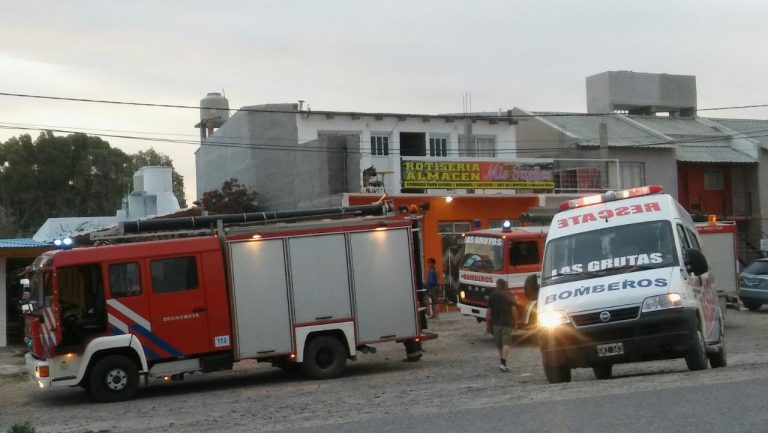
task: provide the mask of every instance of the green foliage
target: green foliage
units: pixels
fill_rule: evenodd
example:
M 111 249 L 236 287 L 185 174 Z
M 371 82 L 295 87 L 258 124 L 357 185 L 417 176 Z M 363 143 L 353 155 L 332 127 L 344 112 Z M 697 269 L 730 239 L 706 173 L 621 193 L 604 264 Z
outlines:
M 153 147 L 145 151 L 141 151 L 130 156 L 131 161 L 129 165 L 131 168 L 131 174 L 140 168 L 146 166 L 168 166 L 172 168 L 172 181 L 174 194 L 183 209 L 187 206 L 185 197 L 183 176 L 178 173 L 173 166 L 173 162 L 171 158 L 164 154 L 157 152 Z
M 257 192 L 250 190 L 247 186 L 240 184 L 236 178 L 232 178 L 224 182 L 221 189 L 204 192 L 200 201 L 193 202 L 194 204 L 201 207 L 208 212 L 216 214 L 226 214 L 235 213 L 252 212 L 257 210 L 257 204 L 256 200 Z
M 111 216 L 120 208 L 122 199 L 132 188 L 132 175 L 142 165 L 160 165 L 173 166 L 170 158 L 152 149 L 133 155 L 127 154 L 99 138 L 80 133 L 57 137 L 51 132 L 43 132 L 34 141 L 29 134 L 13 137 L 0 145 L 0 237 L 30 237 L 50 217 Z M 181 206 L 185 206 L 183 191 L 183 178 L 173 171 L 174 190 Z
M 6 433 L 35 433 L 36 429 L 28 422 L 25 422 L 21 424 L 15 424 L 8 429 Z
M 126 190 L 125 178 L 122 174 L 128 169 L 129 158 L 123 151 L 113 148 L 100 138 L 79 134 L 56 137 L 51 132 L 41 133 L 34 143 L 29 135 L 11 138 L 0 146 L 0 205 L 15 223 L 12 231 L 7 227 L 0 228 L 0 236 L 30 235 L 49 217 L 91 216 L 112 215 L 120 206 L 120 201 Z

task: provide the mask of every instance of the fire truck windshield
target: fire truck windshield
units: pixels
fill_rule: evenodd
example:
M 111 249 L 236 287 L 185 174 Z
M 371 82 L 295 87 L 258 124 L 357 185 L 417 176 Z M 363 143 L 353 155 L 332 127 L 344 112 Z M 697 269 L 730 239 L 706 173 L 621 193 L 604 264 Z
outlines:
M 593 230 L 551 240 L 547 245 L 542 272 L 542 286 L 602 276 L 639 271 L 649 269 L 678 266 L 679 262 L 670 221 L 661 220 L 627 225 L 599 230 Z
M 504 255 L 503 244 L 503 239 L 497 237 L 469 235 L 464 238 L 464 255 L 461 263 L 463 268 L 474 270 L 498 270 L 502 268 Z

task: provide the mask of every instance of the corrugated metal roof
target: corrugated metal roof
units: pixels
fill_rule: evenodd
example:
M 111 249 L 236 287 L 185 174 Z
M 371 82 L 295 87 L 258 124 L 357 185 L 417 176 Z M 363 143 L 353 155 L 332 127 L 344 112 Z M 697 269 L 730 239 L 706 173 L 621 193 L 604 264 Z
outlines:
M 50 243 L 41 243 L 37 242 L 30 238 L 21 238 L 19 239 L 0 239 L 0 249 L 19 248 L 30 248 L 47 247 L 51 245 Z
M 768 150 L 768 120 L 748 119 L 734 119 L 708 118 L 708 120 L 718 123 L 732 130 L 742 134 L 747 138 L 750 138 L 760 142 L 762 148 Z
M 728 146 L 714 145 L 693 145 L 687 144 L 685 145 L 680 145 L 676 147 L 676 159 L 683 162 L 728 163 L 757 163 L 758 161 L 750 156 L 735 150 Z
M 610 147 L 639 146 L 660 144 L 665 147 L 663 138 L 628 122 L 617 116 L 586 116 L 582 114 L 549 112 L 536 112 L 532 114 L 545 116 L 546 121 L 555 125 L 559 128 L 580 139 L 582 145 L 599 145 L 600 123 L 604 122 L 607 124 L 608 142 Z
M 683 118 L 652 116 L 630 116 L 631 119 L 665 135 L 672 136 L 681 136 L 722 137 L 726 136 L 722 131 L 700 122 L 693 118 Z

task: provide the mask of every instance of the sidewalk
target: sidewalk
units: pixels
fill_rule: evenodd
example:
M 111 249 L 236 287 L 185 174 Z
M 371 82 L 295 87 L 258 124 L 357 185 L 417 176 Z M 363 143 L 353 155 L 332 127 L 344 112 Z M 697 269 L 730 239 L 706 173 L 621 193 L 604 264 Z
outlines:
M 0 347 L 0 376 L 22 375 L 25 371 L 25 358 L 24 360 L 25 349 L 21 346 L 16 346 L 12 345 L 10 346 Z

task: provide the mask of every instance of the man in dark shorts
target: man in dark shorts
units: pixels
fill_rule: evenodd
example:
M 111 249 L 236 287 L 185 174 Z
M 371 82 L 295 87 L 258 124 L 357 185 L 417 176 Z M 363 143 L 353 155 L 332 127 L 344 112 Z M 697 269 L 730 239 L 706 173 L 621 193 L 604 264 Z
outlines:
M 496 287 L 489 297 L 488 304 L 490 312 L 490 323 L 493 335 L 497 345 L 500 361 L 499 369 L 503 372 L 509 372 L 506 362 L 513 340 L 512 334 L 516 324 L 516 313 L 515 309 L 516 303 L 513 294 L 509 292 L 506 281 L 502 279 L 498 279 L 496 283 Z

